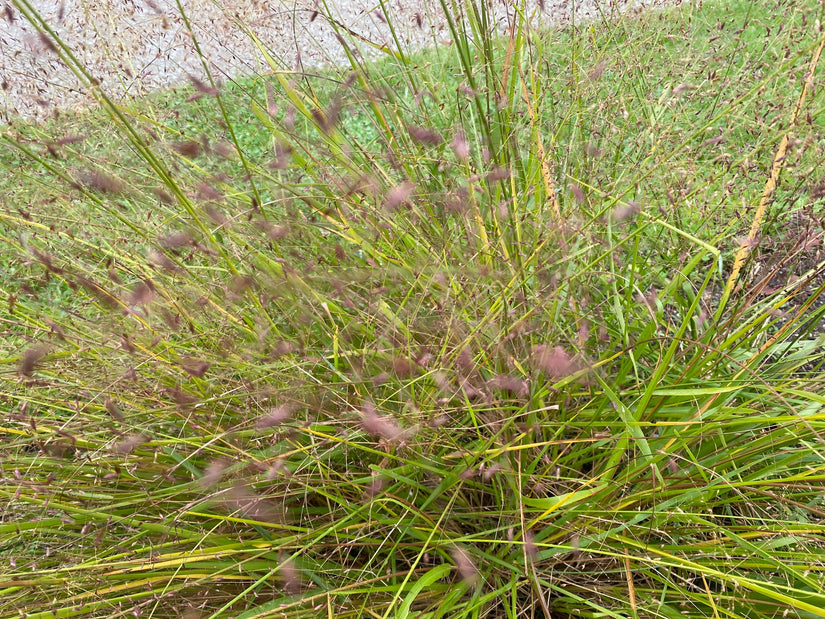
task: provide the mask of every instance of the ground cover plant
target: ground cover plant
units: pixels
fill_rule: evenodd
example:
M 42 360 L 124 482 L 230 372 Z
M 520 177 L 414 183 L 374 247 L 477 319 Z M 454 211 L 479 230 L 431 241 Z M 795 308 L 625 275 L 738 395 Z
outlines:
M 39 125 L 15 122 L 2 132 L 0 398 L 0 616 L 305 617 L 812 617 L 825 615 L 823 458 L 821 201 L 823 192 L 822 8 L 815 2 L 719 0 L 618 17 L 606 4 L 603 19 L 549 31 L 529 27 L 532 5 L 522 6 L 502 37 L 483 3 L 447 4 L 452 43 L 414 54 L 401 46 L 375 63 L 361 60 L 358 40 L 340 32 L 352 53 L 350 67 L 298 74 L 261 49 L 267 72 L 221 84 L 206 72 L 189 86 L 134 102 L 102 92 L 26 1 L 9 9 L 30 20 L 100 102 L 101 109 Z

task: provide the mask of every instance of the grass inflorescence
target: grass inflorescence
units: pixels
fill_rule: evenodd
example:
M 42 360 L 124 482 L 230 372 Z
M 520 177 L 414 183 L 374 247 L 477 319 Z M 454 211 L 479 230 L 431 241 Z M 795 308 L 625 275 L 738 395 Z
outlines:
M 16 122 L 2 130 L 0 397 L 0 617 L 140 616 L 177 617 L 823 617 L 825 560 L 822 362 L 822 123 L 820 6 L 812 2 L 718 0 L 546 29 L 530 26 L 531 7 L 520 7 L 502 37 L 485 3 L 446 4 L 451 41 L 414 54 L 399 48 L 379 61 L 363 61 L 358 40 L 341 31 L 351 65 L 309 73 L 284 68 L 260 46 L 267 71 L 221 83 L 208 73 L 173 91 L 124 102 L 103 91 L 25 0 L 11 3 L 99 100 L 100 109 L 39 124 Z

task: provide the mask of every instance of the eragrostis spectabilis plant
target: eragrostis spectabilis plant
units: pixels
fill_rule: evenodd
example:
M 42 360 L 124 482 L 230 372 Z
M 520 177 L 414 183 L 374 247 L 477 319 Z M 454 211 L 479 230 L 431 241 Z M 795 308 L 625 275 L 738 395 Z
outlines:
M 351 63 L 341 70 L 302 72 L 281 68 L 249 27 L 265 67 L 253 77 L 220 83 L 203 70 L 187 88 L 134 101 L 114 100 L 29 3 L 14 3 L 101 104 L 101 111 L 42 125 L 16 123 L 3 131 L 2 287 L 4 351 L 0 603 L 2 616 L 427 616 L 696 617 L 817 616 L 821 611 L 821 399 L 818 392 L 821 267 L 794 273 L 780 257 L 793 245 L 776 214 L 740 240 L 770 200 L 787 205 L 816 188 L 819 93 L 811 88 L 822 37 L 797 4 L 719 3 L 541 32 L 531 28 L 523 5 L 501 39 L 485 4 L 446 5 L 452 42 L 414 56 L 397 47 L 382 61 L 368 64 L 355 50 L 365 42 L 339 29 Z M 746 240 L 749 258 L 731 266 Z

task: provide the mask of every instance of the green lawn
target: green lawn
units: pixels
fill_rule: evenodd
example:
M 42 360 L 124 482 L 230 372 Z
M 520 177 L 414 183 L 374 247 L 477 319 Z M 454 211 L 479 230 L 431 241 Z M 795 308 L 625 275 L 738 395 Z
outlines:
M 823 289 L 821 203 L 825 193 L 819 2 L 714 0 L 558 30 L 534 31 L 521 22 L 508 39 L 491 35 L 481 5 L 453 23 L 452 46 L 301 76 L 279 68 L 211 89 L 197 84 L 125 104 L 100 94 L 101 109 L 37 125 L 15 122 L 0 137 L 0 617 L 535 617 L 825 617 L 825 396 L 821 390 Z

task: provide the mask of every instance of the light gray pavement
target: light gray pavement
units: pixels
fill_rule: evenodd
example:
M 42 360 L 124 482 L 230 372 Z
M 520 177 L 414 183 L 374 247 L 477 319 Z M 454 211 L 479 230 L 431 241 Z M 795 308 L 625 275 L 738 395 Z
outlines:
M 313 0 L 226 0 L 180 0 L 191 27 L 191 34 L 174 0 L 30 0 L 33 5 L 59 37 L 68 43 L 76 57 L 100 79 L 106 92 L 118 97 L 131 96 L 189 81 L 189 76 L 204 80 L 206 75 L 193 43 L 194 36 L 215 77 L 222 80 L 240 74 L 269 70 L 249 31 L 288 69 L 340 62 L 346 59 L 325 12 L 347 28 L 375 44 L 394 46 L 382 15 L 380 0 L 329 0 L 320 6 Z M 90 105 L 91 98 L 72 73 L 14 5 L 13 0 L 0 0 L 0 124 L 16 117 L 44 119 L 58 110 L 78 109 Z M 430 44 L 449 45 L 450 37 L 438 0 L 385 0 L 384 6 L 406 50 Z M 526 8 L 532 23 L 564 23 L 571 19 L 588 20 L 614 16 L 620 12 L 678 3 L 682 0 L 527 0 Z M 505 0 L 472 0 L 490 2 L 500 31 L 504 31 L 513 14 L 512 3 Z M 373 48 L 362 42 L 359 46 L 364 53 Z

